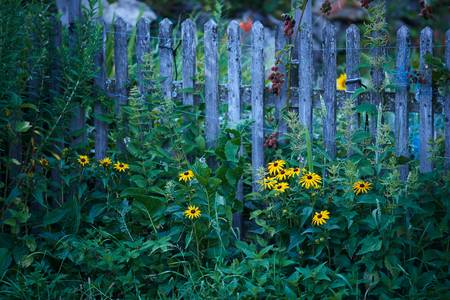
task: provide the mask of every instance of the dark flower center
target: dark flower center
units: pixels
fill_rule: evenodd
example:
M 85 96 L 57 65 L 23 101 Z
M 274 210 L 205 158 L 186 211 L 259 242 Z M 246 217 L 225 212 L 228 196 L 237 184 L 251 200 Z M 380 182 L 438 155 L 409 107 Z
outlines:
M 281 189 L 282 187 L 280 184 L 278 187 L 277 185 L 277 189 Z
M 313 176 L 309 175 L 308 174 L 307 179 L 311 180 L 313 178 L 311 177 Z
M 189 172 L 186 171 L 184 174 L 185 175 L 189 175 Z
M 296 168 L 295 167 L 294 172 L 298 172 L 298 170 L 300 169 Z
M 189 212 L 191 212 L 191 214 L 195 214 L 196 210 L 193 209 Z
M 360 186 L 362 188 L 366 187 L 365 186 L 365 184 L 361 183 Z
M 276 167 L 278 166 L 278 163 L 274 163 L 273 166 Z
M 83 158 L 81 158 L 81 162 L 85 162 L 85 159 Z
M 322 214 L 318 214 L 317 217 L 319 219 L 321 219 L 322 218 Z
M 123 168 L 125 166 L 122 164 L 120 164 L 119 167 Z
M 281 175 L 285 174 L 285 172 L 283 169 L 281 172 L 280 170 L 280 174 L 283 174 Z

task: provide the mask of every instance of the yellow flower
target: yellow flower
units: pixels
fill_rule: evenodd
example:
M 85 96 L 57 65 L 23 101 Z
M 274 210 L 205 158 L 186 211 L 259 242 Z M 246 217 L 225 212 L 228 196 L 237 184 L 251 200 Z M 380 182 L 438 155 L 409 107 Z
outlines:
M 129 165 L 125 163 L 118 161 L 118 162 L 114 164 L 114 169 L 120 172 L 125 172 L 128 168 L 129 170 Z
M 295 168 L 291 168 L 289 169 L 291 173 L 290 177 L 295 176 L 301 175 L 300 174 L 300 170 L 301 172 L 300 168 L 296 167 Z
M 286 179 L 290 177 L 291 171 L 288 170 L 290 169 L 285 170 L 287 169 L 282 169 L 282 171 L 281 169 L 277 175 L 276 174 L 276 179 L 280 181 L 286 180 Z
M 358 195 L 363 193 L 367 193 L 371 188 L 372 190 L 372 184 L 368 182 L 362 181 L 361 180 L 356 182 L 353 185 L 353 189 L 355 194 Z
M 320 178 L 322 177 L 317 174 L 312 172 L 306 172 L 300 179 L 300 184 L 307 189 L 311 188 L 312 187 L 317 189 L 321 183 L 322 179 Z
M 179 181 L 182 181 L 187 182 L 193 179 L 194 178 L 194 174 L 192 170 L 188 170 L 184 172 L 179 174 Z
M 345 73 L 343 73 L 337 78 L 336 83 L 336 87 L 338 91 L 346 91 L 346 83 L 347 77 Z
M 99 164 L 103 167 L 109 167 L 112 163 L 111 159 L 108 157 L 104 157 L 103 159 L 99 160 Z
M 276 175 L 278 174 L 280 170 L 284 169 L 285 163 L 285 161 L 283 160 L 276 160 L 276 161 L 269 163 L 267 168 L 270 175 Z
M 289 184 L 286 182 L 280 182 L 275 185 L 273 189 L 279 193 L 283 193 L 289 188 Z
M 330 214 L 327 210 L 323 210 L 325 211 L 315 212 L 312 220 L 312 224 L 315 225 L 321 225 L 325 224 L 330 217 L 329 214 Z
M 39 162 L 42 167 L 47 167 L 49 164 L 48 160 L 44 158 L 40 159 L 39 158 Z
M 269 190 L 273 189 L 277 182 L 275 177 L 267 177 L 258 181 L 258 182 L 264 189 L 268 189 Z
M 89 164 L 89 159 L 87 155 L 79 155 L 78 161 L 81 166 L 84 167 Z
M 189 205 L 187 209 L 184 212 L 185 217 L 191 219 L 199 218 L 201 215 L 201 211 L 197 206 Z

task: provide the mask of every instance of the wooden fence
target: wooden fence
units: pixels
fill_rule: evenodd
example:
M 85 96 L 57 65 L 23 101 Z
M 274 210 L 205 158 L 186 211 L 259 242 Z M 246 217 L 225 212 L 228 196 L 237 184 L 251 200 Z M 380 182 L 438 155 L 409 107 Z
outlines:
M 281 110 L 285 108 L 288 96 L 288 84 L 284 83 L 279 96 L 271 95 L 265 87 L 264 52 L 264 26 L 258 21 L 254 23 L 251 32 L 251 86 L 241 85 L 241 34 L 238 22 L 232 20 L 227 27 L 228 59 L 228 84 L 219 85 L 218 46 L 219 41 L 217 24 L 211 20 L 204 25 L 204 85 L 197 85 L 195 81 L 197 41 L 195 23 L 188 18 L 181 25 L 182 81 L 174 82 L 174 56 L 173 23 L 165 18 L 159 25 L 159 56 L 163 95 L 167 98 L 181 98 L 184 105 L 196 105 L 198 100 L 189 90 L 204 89 L 205 109 L 205 134 L 207 146 L 214 147 L 219 134 L 219 102 L 227 101 L 229 124 L 234 125 L 241 120 L 243 102 L 251 103 L 252 133 L 252 154 L 253 182 L 256 182 L 256 170 L 264 165 L 264 105 L 275 105 L 278 118 Z M 351 96 L 360 86 L 360 32 L 357 26 L 351 25 L 346 31 L 346 56 L 347 92 L 336 92 L 337 63 L 336 30 L 334 24 L 326 23 L 323 32 L 323 90 L 313 90 L 312 16 L 310 1 L 305 10 L 295 47 L 298 52 L 298 87 L 292 87 L 289 93 L 292 100 L 291 106 L 299 109 L 299 122 L 312 132 L 313 108 L 319 105 L 319 96 L 323 97 L 326 113 L 323 122 L 323 138 L 326 151 L 333 160 L 336 155 L 336 112 L 342 100 Z M 443 111 L 445 122 L 445 165 L 450 166 L 450 95 L 433 102 L 433 94 L 431 80 L 431 68 L 426 64 L 425 56 L 433 52 L 433 30 L 425 27 L 420 34 L 420 72 L 424 80 L 419 86 L 418 103 L 414 103 L 409 91 L 408 76 L 410 72 L 411 42 L 409 29 L 403 25 L 397 32 L 397 47 L 395 79 L 396 83 L 396 93 L 377 92 L 376 88 L 382 85 L 384 70 L 372 69 L 372 77 L 376 78 L 374 91 L 357 97 L 359 102 L 366 101 L 378 106 L 384 97 L 386 109 L 395 112 L 396 155 L 409 157 L 408 132 L 408 112 L 417 111 L 420 117 L 420 144 L 419 155 L 421 172 L 430 172 L 432 168 L 430 142 L 433 138 L 433 119 L 435 111 Z M 127 104 L 128 63 L 127 58 L 127 29 L 124 20 L 117 18 L 114 25 L 114 53 L 115 73 L 114 96 L 116 100 L 116 113 L 120 114 L 120 107 Z M 144 57 L 150 50 L 150 22 L 144 18 L 137 23 L 136 46 L 137 76 L 138 89 L 142 93 L 148 91 L 149 83 L 144 80 L 143 67 Z M 95 155 L 99 160 L 107 153 L 107 125 L 100 120 L 95 120 Z M 102 89 L 106 89 L 105 54 L 105 28 L 103 25 L 103 45 L 95 59 L 99 69 L 96 85 Z M 292 40 L 284 36 L 281 23 L 276 36 L 275 49 L 279 50 Z M 78 107 L 72 127 L 73 132 L 83 129 L 83 109 Z M 450 29 L 446 34 L 445 63 L 450 68 Z M 71 12 L 69 34 L 74 35 L 73 25 L 81 14 Z M 106 109 L 99 103 L 95 105 L 95 114 L 100 114 Z M 404 180 L 408 173 L 407 166 L 401 166 L 401 175 Z M 286 131 L 286 125 L 279 119 L 280 135 Z M 374 134 L 376 122 L 371 120 L 370 131 Z M 382 49 L 374 49 L 374 55 L 383 55 Z M 80 10 L 79 5 L 74 5 L 71 10 Z M 357 125 L 350 119 L 354 131 Z M 75 141 L 80 143 L 86 138 Z M 281 66 L 281 73 L 286 70 Z

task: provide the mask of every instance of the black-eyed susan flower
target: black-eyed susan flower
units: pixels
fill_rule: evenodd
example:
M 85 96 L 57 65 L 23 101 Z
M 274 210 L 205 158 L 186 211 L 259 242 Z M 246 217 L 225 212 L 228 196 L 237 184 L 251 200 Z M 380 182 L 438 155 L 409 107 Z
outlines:
M 315 212 L 312 220 L 312 224 L 318 226 L 325 224 L 330 217 L 330 215 L 329 211 L 325 210 L 319 212 Z
M 282 181 L 285 180 L 290 177 L 290 174 L 289 169 L 284 169 L 280 170 L 276 176 L 276 178 L 278 181 Z
M 301 170 L 299 169 L 301 168 L 296 167 L 295 168 L 291 168 L 289 169 L 290 171 L 291 177 L 300 175 Z
M 84 167 L 89 164 L 89 157 L 86 155 L 79 155 L 78 160 L 79 164 L 83 167 Z
M 355 182 L 353 185 L 353 190 L 356 195 L 362 194 L 363 193 L 367 193 L 371 188 L 372 190 L 372 184 L 366 181 L 360 181 L 362 180 Z
M 114 164 L 114 169 L 119 172 L 124 172 L 129 169 L 129 165 L 125 163 L 118 161 L 118 162 Z
M 48 167 L 49 163 L 47 159 L 43 158 L 41 159 L 39 159 L 39 164 L 43 167 Z
M 104 157 L 103 159 L 99 160 L 99 164 L 103 167 L 106 167 L 104 168 L 108 167 L 112 164 L 112 160 L 108 157 Z
M 277 183 L 273 188 L 273 190 L 277 191 L 279 193 L 283 193 L 289 188 L 289 184 L 286 182 L 279 182 L 281 183 Z
M 201 215 L 201 209 L 200 211 L 199 207 L 193 205 L 189 205 L 187 209 L 184 212 L 185 217 L 191 219 L 195 219 L 200 217 Z
M 277 160 L 273 162 L 270 162 L 267 167 L 268 171 L 270 175 L 276 175 L 283 169 L 284 169 L 285 164 L 286 164 L 284 160 Z
M 186 171 L 185 171 L 181 173 L 179 173 L 179 181 L 182 181 L 187 182 L 193 179 L 194 178 L 194 174 L 192 170 L 188 170 Z
M 258 181 L 259 185 L 265 189 L 266 189 L 270 190 L 274 188 L 274 187 L 277 183 L 277 181 L 275 177 L 266 177 Z
M 336 89 L 339 91 L 346 91 L 346 83 L 347 77 L 345 73 L 343 73 L 337 78 L 336 83 Z
M 314 188 L 319 188 L 319 184 L 321 184 L 322 179 L 320 178 L 322 177 L 317 174 L 312 172 L 306 172 L 300 179 L 299 181 L 302 186 L 303 187 L 307 189 Z

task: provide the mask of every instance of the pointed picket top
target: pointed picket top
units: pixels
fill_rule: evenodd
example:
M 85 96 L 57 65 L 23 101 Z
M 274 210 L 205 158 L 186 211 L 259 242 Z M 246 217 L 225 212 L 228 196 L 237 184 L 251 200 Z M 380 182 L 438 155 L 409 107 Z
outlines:
M 140 29 L 148 28 L 150 26 L 151 22 L 151 20 L 147 17 L 141 17 L 138 21 L 136 25 L 137 28 L 142 28 Z
M 160 43 L 162 43 L 161 46 L 166 47 L 172 47 L 171 42 L 172 44 L 171 33 L 172 35 L 173 24 L 171 20 L 167 18 L 165 18 L 160 22 L 159 35 Z
M 166 18 L 165 18 L 161 21 L 160 22 L 160 27 L 167 28 L 173 25 L 173 23 L 170 19 Z
M 192 19 L 188 18 L 189 19 L 185 19 L 181 24 L 182 27 L 188 27 L 195 26 L 195 24 Z
M 263 24 L 259 21 L 255 21 L 257 22 L 254 22 L 252 28 L 252 32 L 258 32 L 263 30 L 264 28 Z
M 117 17 L 114 22 L 114 25 L 116 29 L 126 29 L 127 24 L 126 23 L 121 17 Z
M 346 32 L 348 33 L 353 32 L 358 32 L 358 34 L 360 30 L 359 29 L 357 25 L 353 24 L 352 24 L 347 28 Z
M 204 27 L 205 31 L 210 30 L 214 28 L 217 28 L 217 23 L 212 19 L 209 20 L 209 21 L 204 24 Z
M 232 20 L 229 24 L 227 28 L 227 33 L 229 36 L 231 32 L 235 32 L 239 30 L 240 26 L 239 27 L 239 22 L 235 20 Z
M 409 36 L 410 32 L 409 28 L 405 25 L 402 25 L 397 31 L 397 37 L 405 37 Z

